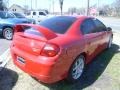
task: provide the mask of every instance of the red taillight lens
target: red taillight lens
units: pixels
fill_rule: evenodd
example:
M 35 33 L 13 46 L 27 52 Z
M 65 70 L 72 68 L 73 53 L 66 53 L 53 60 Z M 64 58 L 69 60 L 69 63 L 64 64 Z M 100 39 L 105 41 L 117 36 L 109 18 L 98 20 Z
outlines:
M 60 49 L 57 45 L 53 44 L 46 44 L 41 52 L 42 57 L 43 56 L 52 57 L 57 55 L 60 50 Z

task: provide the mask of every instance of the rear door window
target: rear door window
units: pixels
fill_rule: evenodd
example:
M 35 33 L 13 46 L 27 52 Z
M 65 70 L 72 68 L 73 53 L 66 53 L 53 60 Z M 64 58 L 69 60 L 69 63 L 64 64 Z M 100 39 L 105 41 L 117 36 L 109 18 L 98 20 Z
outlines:
M 94 33 L 95 31 L 95 25 L 91 19 L 87 19 L 82 23 L 81 28 L 81 30 L 83 34 L 85 34 Z
M 96 28 L 96 32 L 99 32 L 106 31 L 106 27 L 102 22 L 97 19 L 93 19 L 94 24 L 95 22 Z

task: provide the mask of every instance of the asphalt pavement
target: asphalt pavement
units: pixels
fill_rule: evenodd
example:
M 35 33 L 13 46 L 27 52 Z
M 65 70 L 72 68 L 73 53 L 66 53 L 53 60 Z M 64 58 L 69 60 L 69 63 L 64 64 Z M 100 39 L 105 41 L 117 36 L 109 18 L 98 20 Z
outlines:
M 6 40 L 1 37 L 0 38 L 0 55 L 1 55 L 9 48 L 11 41 Z
M 120 18 L 108 17 L 96 17 L 103 22 L 107 27 L 111 27 L 114 32 L 119 32 L 120 34 Z

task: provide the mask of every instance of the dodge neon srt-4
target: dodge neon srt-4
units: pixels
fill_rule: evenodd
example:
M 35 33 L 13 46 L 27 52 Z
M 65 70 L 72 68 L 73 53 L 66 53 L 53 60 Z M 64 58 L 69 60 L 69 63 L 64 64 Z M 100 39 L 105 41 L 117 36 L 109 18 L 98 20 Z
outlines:
M 13 40 L 11 47 L 11 52 L 14 63 L 21 69 L 32 76 L 45 83 L 54 83 L 63 79 L 66 79 L 71 82 L 75 82 L 78 81 L 83 73 L 86 64 L 87 64 L 93 60 L 93 58 L 105 49 L 111 47 L 113 35 L 110 27 L 108 28 L 100 21 L 98 19 L 91 17 L 82 16 L 78 17 L 68 16 L 57 16 L 45 20 L 40 22 L 39 25 L 26 24 L 22 24 L 16 25 L 15 30 L 15 32 Z

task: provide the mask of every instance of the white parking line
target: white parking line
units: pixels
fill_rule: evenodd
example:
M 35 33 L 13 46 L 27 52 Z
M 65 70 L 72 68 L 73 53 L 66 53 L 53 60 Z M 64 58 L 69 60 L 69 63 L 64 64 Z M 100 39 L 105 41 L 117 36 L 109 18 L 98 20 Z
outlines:
M 5 68 L 5 66 L 10 59 L 10 49 L 8 49 L 1 55 L 0 56 L 0 71 L 4 66 Z

